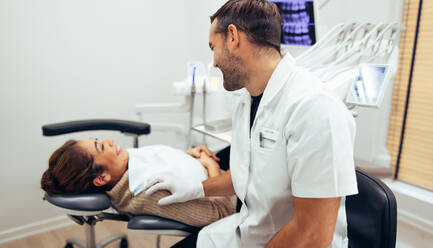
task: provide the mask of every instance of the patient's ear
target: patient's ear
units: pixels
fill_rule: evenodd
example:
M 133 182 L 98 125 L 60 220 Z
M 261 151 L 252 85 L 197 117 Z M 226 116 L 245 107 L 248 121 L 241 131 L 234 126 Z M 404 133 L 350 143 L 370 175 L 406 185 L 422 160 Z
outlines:
M 93 179 L 93 183 L 94 185 L 99 187 L 102 186 L 106 185 L 111 179 L 111 175 L 106 172 L 103 172 L 102 174 L 98 176 Z

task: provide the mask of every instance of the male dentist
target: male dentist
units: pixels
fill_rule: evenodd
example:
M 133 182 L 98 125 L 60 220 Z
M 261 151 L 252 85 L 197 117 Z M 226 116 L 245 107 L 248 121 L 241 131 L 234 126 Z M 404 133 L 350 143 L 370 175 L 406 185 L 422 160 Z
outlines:
M 353 154 L 355 124 L 351 114 L 342 102 L 322 88 L 323 83 L 310 73 L 296 66 L 293 57 L 289 54 L 282 57 L 280 53 L 281 19 L 276 5 L 265 0 L 229 0 L 211 18 L 209 45 L 214 53 L 214 66 L 220 68 L 224 76 L 224 86 L 227 91 L 246 89 L 234 109 L 230 163 L 230 170 L 221 176 L 209 179 L 198 186 L 163 176 L 153 178 L 154 185 L 147 190 L 148 195 L 164 188 L 173 194 L 159 202 L 163 204 L 186 201 L 206 196 L 219 196 L 236 194 L 242 203 L 240 212 L 220 220 L 202 229 L 198 234 L 197 247 L 344 247 L 348 246 L 345 206 L 345 196 L 357 193 Z

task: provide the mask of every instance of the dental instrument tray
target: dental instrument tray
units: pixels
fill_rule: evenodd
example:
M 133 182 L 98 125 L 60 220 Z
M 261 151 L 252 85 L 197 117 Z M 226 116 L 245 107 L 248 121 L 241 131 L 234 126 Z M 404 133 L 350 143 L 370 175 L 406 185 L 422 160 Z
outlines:
M 219 120 L 216 120 L 208 122 L 204 124 L 205 130 L 215 133 L 220 133 L 225 132 L 231 130 L 232 126 L 232 122 L 231 119 L 223 119 Z

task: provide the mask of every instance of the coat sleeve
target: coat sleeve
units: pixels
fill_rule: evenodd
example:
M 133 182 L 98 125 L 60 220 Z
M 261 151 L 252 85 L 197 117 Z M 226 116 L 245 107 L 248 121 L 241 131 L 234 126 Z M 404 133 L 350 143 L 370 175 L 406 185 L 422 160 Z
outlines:
M 357 188 L 354 164 L 353 152 L 354 148 L 355 124 L 352 116 L 341 101 L 323 92 L 319 91 L 313 94 L 300 103 L 286 127 L 288 167 L 291 177 L 291 184 L 293 195 L 297 197 L 312 198 L 325 198 L 349 195 L 357 193 Z

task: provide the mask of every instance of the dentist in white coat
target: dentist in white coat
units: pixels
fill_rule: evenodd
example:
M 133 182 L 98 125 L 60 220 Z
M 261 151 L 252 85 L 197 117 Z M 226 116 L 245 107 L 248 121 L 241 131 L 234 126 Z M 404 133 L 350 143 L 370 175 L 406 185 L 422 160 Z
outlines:
M 342 102 L 322 88 L 322 82 L 311 74 L 297 67 L 294 60 L 290 54 L 280 57 L 281 18 L 275 4 L 262 0 L 229 0 L 211 18 L 209 45 L 214 53 L 214 66 L 220 68 L 224 76 L 224 86 L 228 91 L 246 89 L 234 109 L 230 163 L 230 170 L 222 175 L 194 185 L 163 176 L 155 177 L 153 181 L 154 185 L 147 190 L 148 195 L 163 189 L 171 191 L 172 195 L 160 200 L 159 204 L 169 204 L 204 197 L 236 194 L 242 203 L 240 212 L 220 220 L 202 229 L 198 234 L 197 247 L 348 247 L 345 196 L 357 193 L 357 188 L 353 157 L 355 126 L 353 118 Z

